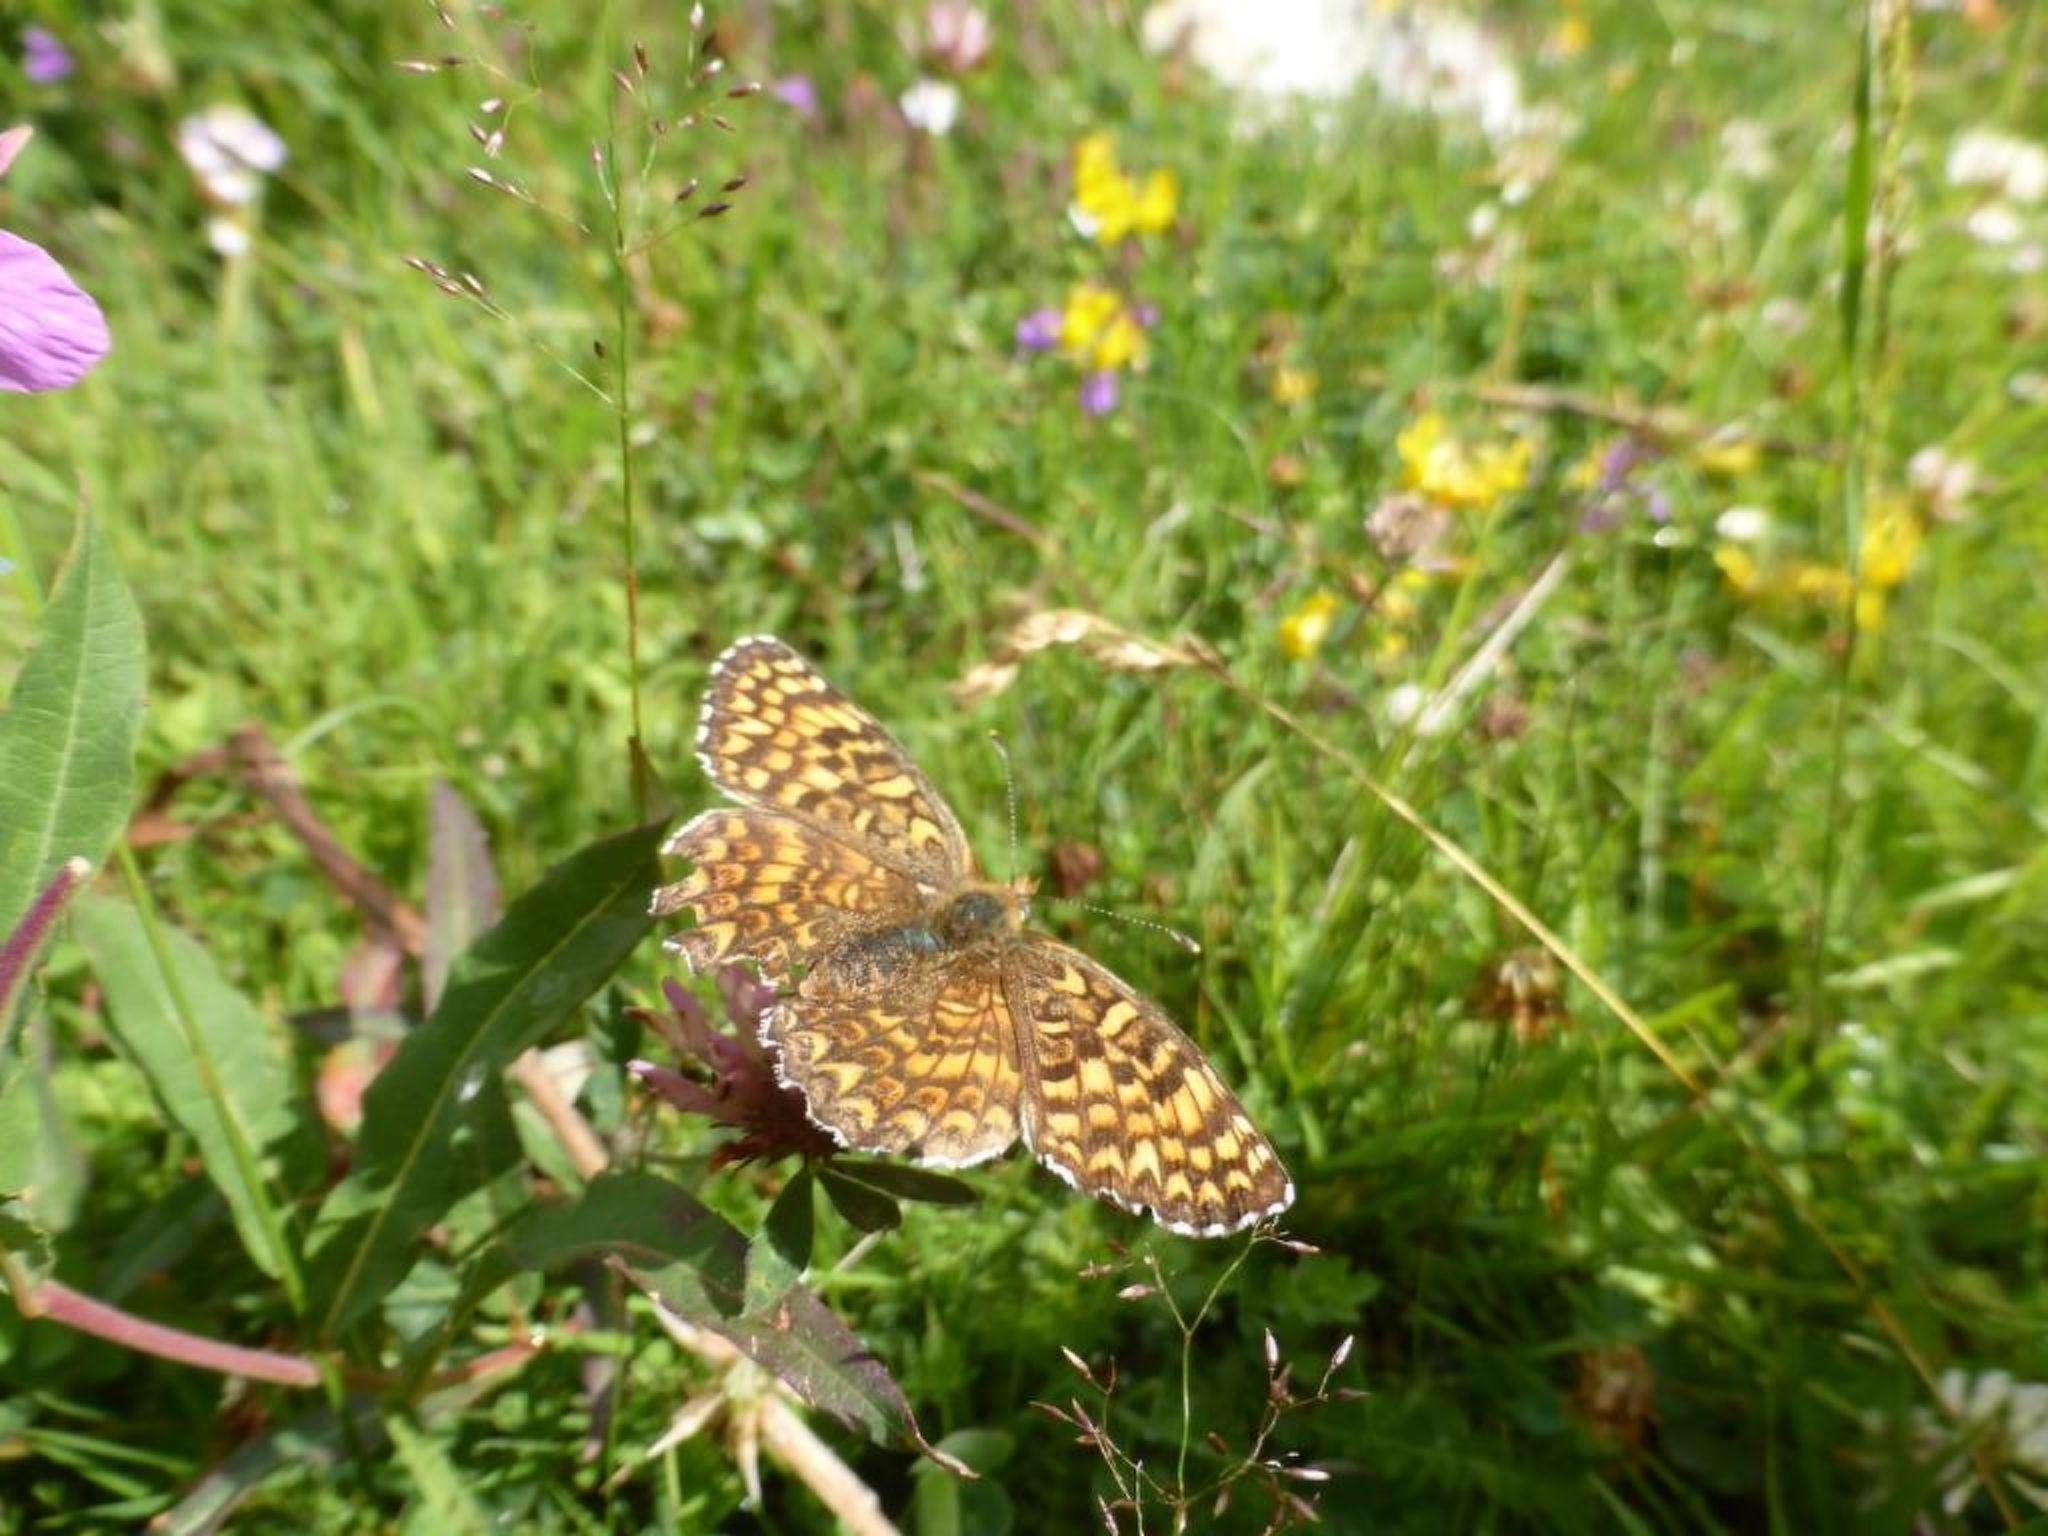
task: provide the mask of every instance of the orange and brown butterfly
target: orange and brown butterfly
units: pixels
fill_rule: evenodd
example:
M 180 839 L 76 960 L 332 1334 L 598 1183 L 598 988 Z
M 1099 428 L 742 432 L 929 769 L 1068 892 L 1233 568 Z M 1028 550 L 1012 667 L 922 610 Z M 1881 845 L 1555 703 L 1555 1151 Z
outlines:
M 756 636 L 737 641 L 714 664 L 697 735 L 698 756 L 710 780 L 736 804 L 697 815 L 666 847 L 695 866 L 686 878 L 655 892 L 655 913 L 692 912 L 696 926 L 667 941 L 696 969 L 749 960 L 780 989 L 760 1028 L 781 1080 L 801 1093 L 812 1118 L 843 1147 L 960 1169 L 999 1156 L 1019 1140 L 1071 1185 L 1191 1236 L 1221 1236 L 1280 1213 L 1295 1190 L 1272 1147 L 1196 1047 L 1159 1008 L 1089 957 L 1024 925 L 1032 887 L 985 880 L 954 815 L 893 737 L 781 640 Z

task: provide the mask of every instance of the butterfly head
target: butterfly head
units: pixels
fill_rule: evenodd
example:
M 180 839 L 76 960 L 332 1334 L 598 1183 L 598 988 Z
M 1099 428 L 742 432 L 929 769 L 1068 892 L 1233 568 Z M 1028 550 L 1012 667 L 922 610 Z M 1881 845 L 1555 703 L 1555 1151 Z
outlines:
M 950 947 L 964 947 L 986 938 L 998 937 L 1022 926 L 1034 884 L 1026 879 L 1007 885 L 990 883 L 972 885 L 951 899 L 939 913 L 937 925 L 939 937 Z

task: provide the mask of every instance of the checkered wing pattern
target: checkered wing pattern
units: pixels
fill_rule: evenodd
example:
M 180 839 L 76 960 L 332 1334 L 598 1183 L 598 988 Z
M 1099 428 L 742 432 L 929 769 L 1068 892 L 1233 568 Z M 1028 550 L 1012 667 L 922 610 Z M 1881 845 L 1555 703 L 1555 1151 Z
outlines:
M 768 977 L 784 977 L 797 965 L 808 967 L 846 940 L 905 919 L 918 910 L 919 896 L 914 881 L 856 848 L 792 817 L 755 810 L 721 809 L 700 814 L 671 838 L 664 852 L 688 859 L 694 867 L 684 880 L 657 889 L 652 910 L 658 915 L 690 910 L 697 926 L 667 941 L 697 972 L 736 958 L 754 961 Z
M 1016 1032 L 995 958 L 986 953 L 928 958 L 902 966 L 887 985 L 862 992 L 804 986 L 777 1004 L 764 1027 L 764 1036 L 776 1047 L 782 1079 L 802 1091 L 812 1118 L 845 1146 L 864 1152 L 914 1155 L 926 1163 L 961 1168 L 1007 1151 L 1018 1137 L 1021 1084 Z
M 860 844 L 927 886 L 940 886 L 964 877 L 972 868 L 972 854 L 952 812 L 905 753 L 875 719 L 836 690 L 802 656 L 772 636 L 737 641 L 714 665 L 699 729 L 698 752 L 706 773 L 725 793 L 744 804 L 785 813 Z
M 1041 935 L 1025 935 L 1007 951 L 1006 991 L 1025 1026 L 1024 1137 L 1040 1160 L 1079 1189 L 1134 1211 L 1149 1210 L 1166 1228 L 1188 1235 L 1217 1237 L 1277 1214 L 1293 1202 L 1293 1186 L 1276 1154 L 1204 1057 L 1161 1010 L 1088 957 Z

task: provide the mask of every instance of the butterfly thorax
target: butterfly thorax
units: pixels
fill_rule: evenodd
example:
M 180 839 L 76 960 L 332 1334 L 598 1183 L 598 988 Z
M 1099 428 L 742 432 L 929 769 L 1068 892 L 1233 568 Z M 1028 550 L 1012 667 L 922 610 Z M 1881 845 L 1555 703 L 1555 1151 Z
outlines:
M 915 917 L 862 932 L 840 941 L 817 962 L 815 988 L 863 990 L 897 980 L 937 958 L 1007 939 L 1021 924 L 1028 893 L 1022 888 L 974 883 L 934 897 Z

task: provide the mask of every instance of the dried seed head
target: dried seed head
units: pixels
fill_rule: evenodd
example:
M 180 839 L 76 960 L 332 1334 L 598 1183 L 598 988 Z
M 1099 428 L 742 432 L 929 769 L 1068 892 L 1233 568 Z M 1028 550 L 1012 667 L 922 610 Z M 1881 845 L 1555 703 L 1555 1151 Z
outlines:
M 633 79 L 622 71 L 612 70 L 612 77 L 621 90 L 630 95 L 636 93 L 636 89 Z
M 1073 1370 L 1092 1386 L 1098 1386 L 1097 1379 L 1084 1359 L 1069 1347 L 1062 1345 L 1060 1351 L 1066 1361 Z
M 648 52 L 643 44 L 635 42 L 632 47 L 635 68 L 639 76 L 644 78 L 648 75 L 650 67 Z
M 679 205 L 688 201 L 698 190 L 700 183 L 697 178 L 692 178 L 679 189 L 673 200 L 675 204 Z
M 478 110 L 487 115 L 496 114 L 504 110 L 505 103 L 503 98 L 493 97 L 486 99 L 479 104 Z
M 698 212 L 697 218 L 701 220 L 715 218 L 729 211 L 731 204 L 726 202 L 715 202 L 707 205 Z
M 442 72 L 444 66 L 441 62 L 409 59 L 397 61 L 396 67 L 404 72 L 419 74 L 430 74 Z
M 1135 1283 L 1122 1288 L 1117 1294 L 1119 1300 L 1134 1301 L 1144 1299 L 1156 1293 L 1153 1286 L 1142 1283 Z
M 454 31 L 456 26 L 454 19 L 445 7 L 435 3 L 433 8 L 440 24 L 447 30 Z
M 741 99 L 757 95 L 764 89 L 761 81 L 750 81 L 738 87 L 729 90 L 725 93 L 728 99 Z
M 708 81 L 723 72 L 726 62 L 723 58 L 714 57 L 706 62 L 699 72 L 700 81 Z
M 1284 1475 L 1301 1482 L 1322 1483 L 1330 1481 L 1332 1474 L 1323 1468 L 1312 1466 L 1298 1466 L 1284 1469 Z
M 1277 1370 L 1280 1360 L 1280 1354 L 1277 1340 L 1271 1329 L 1266 1328 L 1263 1335 L 1265 1361 L 1269 1374 Z
M 720 191 L 724 193 L 734 193 L 746 186 L 749 179 L 747 175 L 741 174 L 728 180 L 721 185 Z
M 1328 1371 L 1333 1373 L 1342 1367 L 1350 1356 L 1355 1345 L 1355 1334 L 1345 1337 L 1336 1348 L 1329 1361 Z
M 689 15 L 689 25 L 694 32 L 702 29 L 705 19 L 705 8 L 700 2 L 692 5 Z

